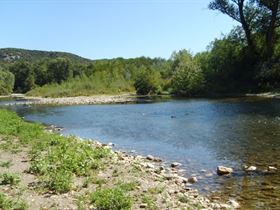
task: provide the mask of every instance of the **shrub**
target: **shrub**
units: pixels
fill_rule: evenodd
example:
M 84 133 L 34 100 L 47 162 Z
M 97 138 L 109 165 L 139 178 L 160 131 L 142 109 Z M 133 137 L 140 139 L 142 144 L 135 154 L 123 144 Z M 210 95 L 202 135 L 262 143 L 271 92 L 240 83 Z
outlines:
M 131 209 L 132 203 L 132 199 L 129 197 L 125 196 L 125 195 L 122 189 L 118 188 L 113 188 L 109 189 L 100 189 L 95 192 L 91 194 L 91 201 L 98 210 L 109 210 L 107 209 L 114 210 L 126 210 Z

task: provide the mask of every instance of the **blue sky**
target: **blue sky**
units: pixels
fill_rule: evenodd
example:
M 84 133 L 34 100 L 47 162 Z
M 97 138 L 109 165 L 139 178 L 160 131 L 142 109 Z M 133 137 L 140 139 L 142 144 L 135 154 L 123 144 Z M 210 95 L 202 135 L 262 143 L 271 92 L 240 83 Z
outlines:
M 1 22 L 0 47 L 11 47 L 42 50 L 65 51 L 77 54 L 81 56 L 93 59 L 120 57 L 126 57 L 124 58 L 143 56 L 158 57 L 168 58 L 174 50 L 189 49 L 194 53 L 205 50 L 208 44 L 216 38 L 220 38 L 222 33 L 227 34 L 236 23 L 226 16 L 214 11 L 209 11 L 207 7 L 209 0 L 0 0 L 0 18 Z

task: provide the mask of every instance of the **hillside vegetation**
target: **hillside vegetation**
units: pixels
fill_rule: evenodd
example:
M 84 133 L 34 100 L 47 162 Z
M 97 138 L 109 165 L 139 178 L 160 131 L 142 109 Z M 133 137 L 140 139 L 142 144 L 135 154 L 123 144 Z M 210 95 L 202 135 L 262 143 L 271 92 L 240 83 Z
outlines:
M 143 57 L 131 59 L 120 58 L 99 60 L 90 60 L 68 53 L 36 51 L 17 49 L 0 49 L 0 76 L 0 94 L 6 94 L 12 91 L 11 86 L 13 78 L 8 72 L 12 73 L 15 77 L 13 91 L 25 93 L 32 95 L 50 97 L 102 94 L 111 94 L 127 92 L 135 92 L 141 95 L 166 93 L 183 96 L 207 96 L 212 95 L 276 91 L 280 89 L 280 0 L 269 1 L 229 0 L 212 0 L 209 5 L 209 9 L 219 11 L 239 23 L 230 33 L 215 40 L 207 47 L 207 51 L 194 55 L 185 49 L 172 53 L 169 59 Z

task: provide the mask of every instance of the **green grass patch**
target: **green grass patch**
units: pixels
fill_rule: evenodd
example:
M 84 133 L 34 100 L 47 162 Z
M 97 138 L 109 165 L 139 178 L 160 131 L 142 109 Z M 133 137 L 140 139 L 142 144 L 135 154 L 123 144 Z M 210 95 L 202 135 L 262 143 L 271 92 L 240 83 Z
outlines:
M 20 178 L 19 175 L 12 173 L 4 173 L 0 175 L 1 179 L 1 180 L 0 184 L 3 185 L 16 185 L 20 182 Z
M 13 199 L 9 198 L 2 193 L 0 191 L 0 209 L 5 210 L 26 210 L 28 209 L 28 205 L 23 201 L 19 199 Z
M 57 134 L 45 132 L 44 127 L 39 124 L 26 122 L 24 121 L 14 113 L 6 110 L 0 110 L 0 134 L 5 137 L 9 144 L 13 144 L 13 139 L 17 139 L 19 145 L 30 147 L 31 165 L 29 172 L 38 176 L 43 187 L 57 193 L 61 193 L 69 191 L 72 185 L 72 178 L 75 176 L 89 176 L 94 171 L 101 169 L 104 165 L 104 159 L 110 156 L 110 150 L 105 148 L 94 148 L 90 141 L 80 141 L 73 137 L 64 137 Z
M 91 194 L 91 203 L 99 210 L 109 210 L 107 209 L 114 210 L 127 210 L 131 209 L 132 205 L 132 198 L 128 196 L 126 196 L 124 192 L 120 187 L 116 187 L 116 188 L 103 189 L 99 189 Z

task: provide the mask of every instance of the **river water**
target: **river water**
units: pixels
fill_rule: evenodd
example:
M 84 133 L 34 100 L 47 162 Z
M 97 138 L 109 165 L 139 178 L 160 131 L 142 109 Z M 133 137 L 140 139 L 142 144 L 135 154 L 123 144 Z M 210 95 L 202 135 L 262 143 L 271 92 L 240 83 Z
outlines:
M 233 198 L 242 204 L 242 209 L 280 209 L 280 104 L 280 100 L 255 98 L 212 99 L 198 99 L 158 101 L 153 103 L 101 105 L 51 106 L 9 106 L 14 109 L 27 120 L 35 121 L 63 127 L 63 134 L 71 134 L 86 138 L 96 139 L 105 143 L 112 142 L 116 144 L 116 149 L 128 151 L 135 150 L 136 153 L 146 155 L 150 154 L 161 157 L 167 164 L 174 161 L 182 162 L 185 175 L 190 176 L 194 175 L 198 178 L 198 182 L 192 186 L 211 198 L 219 197 L 223 200 Z M 216 175 L 216 168 L 219 164 L 234 168 L 233 175 L 220 177 Z M 243 169 L 243 165 L 256 166 L 257 170 L 253 172 L 247 172 Z M 275 172 L 266 171 L 268 166 L 273 166 L 279 169 Z

